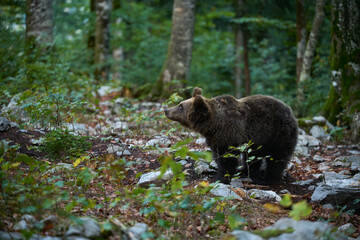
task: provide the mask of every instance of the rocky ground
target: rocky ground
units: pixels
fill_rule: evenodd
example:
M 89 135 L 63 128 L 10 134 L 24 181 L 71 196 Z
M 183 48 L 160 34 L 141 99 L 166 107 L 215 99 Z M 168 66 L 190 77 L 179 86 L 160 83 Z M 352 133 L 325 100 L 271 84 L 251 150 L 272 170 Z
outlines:
M 229 197 L 229 202 L 243 202 L 255 210 L 255 215 L 243 213 L 245 218 L 253 218 L 251 227 L 247 226 L 241 231 L 227 232 L 239 239 L 261 239 L 270 237 L 256 235 L 247 230 L 266 229 L 286 229 L 291 226 L 295 231 L 291 233 L 281 232 L 275 239 L 314 239 L 319 232 L 324 236 L 332 232 L 334 238 L 343 239 L 360 238 L 360 149 L 359 145 L 332 142 L 328 133 L 332 126 L 321 116 L 303 122 L 295 155 L 288 167 L 283 184 L 268 186 L 256 185 L 244 178 L 233 180 L 231 185 L 218 184 L 210 193 L 215 196 Z M 195 140 L 187 145 L 190 151 L 204 152 L 208 150 L 201 136 L 179 129 L 170 133 L 167 131 L 177 128 L 163 118 L 161 104 L 153 103 L 130 102 L 120 98 L 110 101 L 116 95 L 108 90 L 100 94 L 102 98 L 98 109 L 89 108 L 90 113 L 83 115 L 80 123 L 64 125 L 70 130 L 78 134 L 91 136 L 92 148 L 86 152 L 90 156 L 104 156 L 103 160 L 121 158 L 134 163 L 125 172 L 125 177 L 121 181 L 121 186 L 142 186 L 147 187 L 153 184 L 159 186 L 173 176 L 170 169 L 159 180 L 160 168 L 159 156 L 172 152 L 170 147 L 189 136 Z M 105 219 L 112 215 L 123 214 L 118 219 L 125 221 L 130 220 L 135 223 L 130 227 L 125 227 L 119 222 L 112 223 L 123 228 L 122 239 L 140 239 L 143 233 L 151 231 L 153 226 L 151 221 L 135 210 L 123 210 L 113 207 L 111 211 L 89 211 L 82 224 L 65 226 L 62 232 L 64 239 L 86 239 L 99 237 L 101 229 L 99 223 L 93 219 Z M 49 161 L 45 152 L 38 149 L 42 143 L 44 135 L 51 130 L 36 128 L 22 129 L 16 124 L 1 118 L 0 125 L 0 139 L 19 145 L 18 152 L 45 161 Z M 213 182 L 216 169 L 216 164 L 187 157 L 175 159 L 183 165 L 189 189 L 203 182 Z M 50 215 L 48 219 L 37 219 L 30 215 L 24 214 L 20 216 L 5 216 L 0 235 L 0 239 L 22 239 L 20 232 L 36 222 L 49 222 L 54 225 L 53 219 L 56 215 Z M 294 203 L 305 199 L 313 209 L 311 215 L 301 222 L 286 218 L 290 210 L 279 207 L 279 202 L 284 195 L 289 193 Z M 74 167 L 73 161 L 61 160 L 52 162 L 54 171 L 71 171 Z M 110 195 L 116 193 L 115 186 L 105 183 Z M 198 234 L 204 238 L 209 238 L 205 230 L 197 229 Z M 59 239 L 58 232 L 52 232 L 47 239 Z M 98 202 L 103 199 L 89 190 L 88 196 L 96 196 Z M 196 237 L 195 233 L 187 237 Z M 260 214 L 265 211 L 270 214 Z M 335 226 L 338 231 L 332 231 Z M 4 113 L 9 109 L 3 108 Z M 45 237 L 35 236 L 40 239 Z

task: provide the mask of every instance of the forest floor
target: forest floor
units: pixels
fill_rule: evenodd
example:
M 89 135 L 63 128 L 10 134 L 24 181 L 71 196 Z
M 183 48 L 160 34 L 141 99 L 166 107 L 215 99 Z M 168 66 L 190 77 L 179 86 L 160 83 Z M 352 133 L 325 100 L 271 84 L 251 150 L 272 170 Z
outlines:
M 152 139 L 154 135 L 141 134 L 137 135 L 133 133 L 129 135 L 124 134 L 119 135 L 93 136 L 86 141 L 91 142 L 91 148 L 85 152 L 89 159 L 79 164 L 102 173 L 100 177 L 92 178 L 89 185 L 81 185 L 82 189 L 77 193 L 74 187 L 79 182 L 65 172 L 60 174 L 62 180 L 71 184 L 61 185 L 61 189 L 69 191 L 74 195 L 78 194 L 92 200 L 98 207 L 88 207 L 84 211 L 84 207 L 74 206 L 70 213 L 80 216 L 89 216 L 101 221 L 114 217 L 123 224 L 112 223 L 118 226 L 130 226 L 137 222 L 146 223 L 156 237 L 164 235 L 168 238 L 177 237 L 218 239 L 224 237 L 233 228 L 229 222 L 225 220 L 214 223 L 218 211 L 231 215 L 234 208 L 243 221 L 242 230 L 259 230 L 271 225 L 281 218 L 288 217 L 290 210 L 282 207 L 274 201 L 247 198 L 243 200 L 231 199 L 220 199 L 217 203 L 212 203 L 215 207 L 208 211 L 203 213 L 192 211 L 177 210 L 176 216 L 171 209 L 152 202 L 158 211 L 148 215 L 144 209 L 146 204 L 129 193 L 137 184 L 140 174 L 157 170 L 161 167 L 160 157 L 169 153 L 158 153 L 136 146 L 125 148 L 131 153 L 121 158 L 128 162 L 135 162 L 140 159 L 143 164 L 133 164 L 129 167 L 119 166 L 115 164 L 117 157 L 107 151 L 109 145 L 129 146 L 129 142 L 137 141 L 145 143 Z M 356 238 L 360 236 L 360 215 L 350 209 L 343 208 L 337 209 L 324 208 L 321 204 L 309 203 L 313 191 L 306 186 L 292 184 L 293 182 L 306 180 L 314 178 L 312 174 L 321 174 L 318 164 L 313 158 L 317 154 L 330 163 L 339 155 L 346 155 L 354 146 L 344 144 L 329 148 L 325 144 L 316 149 L 310 149 L 309 156 L 298 156 L 302 164 L 295 164 L 289 171 L 291 178 L 284 183 L 270 186 L 257 185 L 249 182 L 243 182 L 245 190 L 252 189 L 272 190 L 277 193 L 285 189 L 289 191 L 293 202 L 306 200 L 312 208 L 312 214 L 305 219 L 313 221 L 322 221 L 327 222 L 334 226 L 339 227 L 347 223 L 352 223 L 357 230 L 349 235 Z M 74 159 L 67 158 L 64 152 L 56 159 L 50 159 L 45 151 L 35 146 L 33 140 L 44 137 L 47 132 L 34 129 L 24 131 L 17 128 L 13 128 L 0 134 L 0 140 L 9 141 L 11 145 L 19 145 L 18 152 L 54 166 L 60 163 L 74 164 Z M 183 166 L 186 177 L 187 184 L 184 189 L 195 189 L 199 186 L 214 183 L 214 173 L 208 173 L 198 175 L 194 170 L 194 160 L 189 159 L 187 164 Z M 9 205 L 1 225 L 2 230 L 9 231 L 14 231 L 15 224 L 20 215 L 11 209 L 11 204 L 7 201 Z M 58 235 L 61 227 L 47 226 L 41 230 L 44 235 Z M 188 144 L 188 148 L 203 151 L 207 150 L 205 144 L 198 144 L 192 142 Z M 183 138 L 179 132 L 173 132 L 170 138 L 172 146 Z M 33 170 L 23 163 L 19 167 L 24 176 L 30 175 Z M 198 195 L 189 190 L 192 201 L 204 202 L 204 195 Z M 175 202 L 177 197 L 166 199 L 165 197 L 158 202 Z M 59 201 L 57 208 L 65 208 L 67 203 Z M 337 172 L 349 169 L 342 167 L 338 167 L 331 170 Z M 109 168 L 102 170 L 103 163 L 109 164 Z M 58 214 L 54 212 L 46 211 L 45 215 Z M 112 239 L 118 239 L 113 232 Z M 20 171 L 13 171 L 14 176 Z M 117 171 L 123 173 L 118 175 Z M 128 196 L 123 198 L 118 196 Z M 34 214 L 38 218 L 43 218 Z

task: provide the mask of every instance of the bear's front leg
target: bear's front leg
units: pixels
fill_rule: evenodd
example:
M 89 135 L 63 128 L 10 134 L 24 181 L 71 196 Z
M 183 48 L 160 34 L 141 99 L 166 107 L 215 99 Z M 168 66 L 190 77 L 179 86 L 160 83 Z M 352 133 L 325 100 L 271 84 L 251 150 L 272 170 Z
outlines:
M 237 172 L 237 168 L 239 164 L 238 161 L 239 160 L 235 157 L 216 157 L 215 160 L 218 166 L 217 177 L 216 175 L 216 180 L 218 180 L 222 183 L 227 184 L 229 184 L 233 175 Z

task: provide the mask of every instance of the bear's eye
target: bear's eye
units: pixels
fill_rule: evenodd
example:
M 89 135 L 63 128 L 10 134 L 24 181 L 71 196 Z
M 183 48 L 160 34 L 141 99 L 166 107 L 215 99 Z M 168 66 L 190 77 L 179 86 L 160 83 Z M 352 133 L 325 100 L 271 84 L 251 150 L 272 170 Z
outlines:
M 179 110 L 183 110 L 183 105 L 181 103 L 179 106 Z

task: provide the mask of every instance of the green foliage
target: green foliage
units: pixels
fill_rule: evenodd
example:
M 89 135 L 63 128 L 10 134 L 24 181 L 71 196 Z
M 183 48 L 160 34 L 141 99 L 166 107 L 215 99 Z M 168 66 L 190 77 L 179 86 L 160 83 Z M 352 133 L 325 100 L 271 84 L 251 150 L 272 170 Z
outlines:
M 67 130 L 55 129 L 45 135 L 44 145 L 39 148 L 46 152 L 49 157 L 55 159 L 59 158 L 63 156 L 70 159 L 80 157 L 83 153 L 91 148 L 92 144 L 88 141 L 89 137 L 75 135 Z
M 300 220 L 303 218 L 307 218 L 312 213 L 312 209 L 310 205 L 307 204 L 306 200 L 301 201 L 296 203 L 292 203 L 291 197 L 289 194 L 285 194 L 281 201 L 279 202 L 281 206 L 287 208 L 291 206 L 293 208 L 292 209 L 289 214 L 289 216 L 293 218 L 295 220 Z

